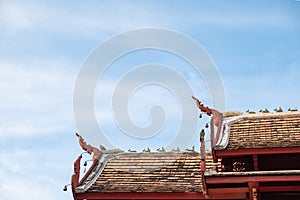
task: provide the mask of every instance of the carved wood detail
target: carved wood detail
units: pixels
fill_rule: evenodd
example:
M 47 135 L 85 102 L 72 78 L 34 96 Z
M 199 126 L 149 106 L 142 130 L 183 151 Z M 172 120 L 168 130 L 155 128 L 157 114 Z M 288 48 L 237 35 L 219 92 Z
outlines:
M 232 165 L 232 170 L 235 172 L 242 172 L 246 170 L 246 167 L 244 162 L 240 161 L 235 161 Z

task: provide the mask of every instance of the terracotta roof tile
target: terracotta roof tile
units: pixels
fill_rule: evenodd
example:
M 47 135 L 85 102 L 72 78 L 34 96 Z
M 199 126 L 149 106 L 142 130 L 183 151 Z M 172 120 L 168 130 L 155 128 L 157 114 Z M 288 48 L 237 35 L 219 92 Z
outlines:
M 200 157 L 198 153 L 172 153 L 126 153 L 120 154 L 108 162 L 100 176 L 93 185 L 89 188 L 89 192 L 135 192 L 197 192 L 201 192 Z
M 109 158 L 107 163 L 103 168 L 103 170 L 92 185 L 88 187 L 87 192 L 201 192 L 202 190 L 200 163 L 200 155 L 196 152 L 146 152 L 141 153 L 120 153 Z M 207 158 L 208 166 L 208 170 L 213 167 L 211 156 L 209 154 Z
M 230 131 L 229 142 L 226 149 L 258 148 L 275 147 L 291 147 L 300 146 L 300 112 L 284 112 L 286 113 L 262 114 L 248 115 L 244 115 L 240 116 L 238 120 L 231 122 L 230 127 Z

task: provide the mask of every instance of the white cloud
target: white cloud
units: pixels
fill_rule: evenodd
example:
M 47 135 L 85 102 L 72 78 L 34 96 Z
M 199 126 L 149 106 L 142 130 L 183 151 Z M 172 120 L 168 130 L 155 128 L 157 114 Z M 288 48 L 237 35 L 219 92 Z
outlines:
M 194 28 L 192 24 L 202 27 L 206 26 L 219 28 L 220 30 L 224 28 L 229 28 L 237 31 L 243 28 L 255 30 L 272 28 L 274 32 L 274 28 L 290 28 L 294 26 L 298 25 L 298 21 L 294 14 L 287 8 L 287 4 L 280 2 L 273 4 L 267 1 L 263 3 L 261 2 L 256 2 L 250 3 L 246 2 L 240 3 L 232 2 L 218 1 L 209 3 L 205 2 L 198 2 L 197 6 L 192 9 L 197 9 L 197 12 L 192 12 L 186 16 L 186 26 Z M 176 17 L 178 22 L 178 19 L 183 16 L 177 15 Z
M 101 5 L 95 2 L 85 2 L 85 5 L 75 2 L 71 4 L 63 4 L 56 2 L 41 2 L 31 1 L 27 2 L 17 1 L 1 1 L 0 12 L 2 16 L 0 20 L 0 26 L 2 25 L 4 32 L 19 34 L 23 31 L 56 33 L 61 34 L 68 34 L 70 37 L 77 36 L 88 38 L 102 38 L 121 31 L 125 31 L 139 27 L 159 26 L 171 28 L 182 27 L 207 26 L 239 28 L 240 27 L 264 27 L 287 27 L 297 23 L 291 14 L 282 9 L 278 6 L 268 10 L 263 8 L 252 10 L 250 6 L 249 11 L 245 11 L 245 6 L 241 8 L 240 5 L 229 5 L 220 3 L 207 10 L 205 3 L 198 2 L 195 6 L 198 11 L 186 14 L 187 9 L 183 7 L 180 12 L 172 8 L 167 4 L 162 5 L 151 3 L 127 1 L 117 2 L 101 2 Z M 162 7 L 167 10 L 162 12 Z
M 19 65 L 4 63 L 0 63 L 0 95 L 1 101 L 0 108 L 1 112 L 0 119 L 0 136 L 9 136 L 9 137 L 14 135 L 25 136 L 66 130 L 66 126 L 69 128 L 72 122 L 72 99 L 73 85 L 75 74 L 66 63 L 52 62 L 48 61 L 29 66 L 30 64 Z
M 0 22 L 4 25 L 10 26 L 13 29 L 19 30 L 22 29 L 30 28 L 32 25 L 32 20 L 28 12 L 25 11 L 22 6 L 18 5 L 16 2 L 10 1 L 1 1 L 0 6 L 0 12 L 2 16 L 0 19 Z
M 145 147 L 146 144 L 151 148 L 158 148 L 159 146 L 166 145 L 173 140 L 175 136 L 179 134 L 179 129 L 182 124 L 189 124 L 188 128 L 194 127 L 193 119 L 197 119 L 197 114 L 190 112 L 187 120 L 185 115 L 183 120 L 181 111 L 191 110 L 197 112 L 194 102 L 191 97 L 194 93 L 189 93 L 179 102 L 177 101 L 176 96 L 181 99 L 186 89 L 180 83 L 177 77 L 167 76 L 163 76 L 164 82 L 167 83 L 166 88 L 156 85 L 135 85 L 135 89 L 140 88 L 137 90 L 131 90 L 128 95 L 128 90 L 133 89 L 131 83 L 129 85 L 125 84 L 120 85 L 119 87 L 120 94 L 116 97 L 112 97 L 119 77 L 114 77 L 110 76 L 106 81 L 102 81 L 97 90 L 95 99 L 96 103 L 95 111 L 98 122 L 103 129 L 102 130 L 107 137 L 111 140 L 114 145 L 120 148 L 126 149 L 131 147 L 139 149 Z M 113 113 L 111 105 L 112 98 L 117 98 L 118 103 L 119 101 L 122 106 L 124 101 L 126 105 L 124 109 L 128 109 L 129 117 L 123 113 L 115 113 L 118 117 L 118 121 L 127 122 L 128 120 L 136 126 L 139 127 L 146 127 L 154 122 L 150 120 L 161 120 L 159 117 L 151 119 L 151 108 L 156 105 L 161 106 L 165 112 L 166 116 L 166 121 L 160 133 L 155 138 L 151 137 L 146 139 L 138 140 L 127 136 L 120 130 L 119 126 L 121 126 L 123 130 L 128 130 L 132 126 L 129 124 L 117 124 L 116 118 L 113 118 Z M 198 86 L 201 85 L 201 79 L 187 77 L 183 77 L 186 82 L 189 82 L 194 90 L 199 89 Z M 178 94 L 172 94 L 169 89 L 173 88 L 177 86 L 177 91 L 173 91 L 176 92 L 181 91 L 181 96 Z M 202 100 L 207 96 L 209 100 L 209 94 L 203 90 L 201 90 L 201 96 Z M 182 144 L 178 143 L 176 144 L 181 147 L 187 148 L 183 141 Z M 187 131 L 185 132 L 197 133 L 197 130 Z M 159 75 L 159 71 L 153 79 L 156 80 Z M 205 87 L 204 83 L 202 82 L 202 87 Z M 114 138 L 120 138 L 117 140 Z M 194 141 L 188 141 L 192 143 Z
M 68 34 L 72 37 L 75 35 L 82 37 L 88 38 L 90 37 L 99 39 L 102 36 L 121 31 L 126 31 L 137 27 L 146 26 L 155 22 L 155 21 L 159 21 L 159 17 L 155 13 L 149 12 L 147 6 L 144 5 L 137 2 L 120 2 L 116 3 L 110 2 L 101 2 L 101 5 L 94 2 L 86 2 L 84 6 L 80 3 L 74 2 L 71 4 L 63 4 L 56 2 L 26 2 L 16 1 L 18 2 L 2 1 L 1 4 L 2 9 L 0 11 L 3 15 L 0 21 L 0 23 L 8 33 L 20 34 L 20 31 L 36 31 L 34 32 L 44 31 L 62 34 Z M 134 14 L 130 11 L 135 10 Z
M 6 200 L 49 199 L 62 199 L 71 198 L 71 192 L 63 193 L 62 190 L 63 185 L 69 182 L 72 171 L 72 157 L 69 152 L 62 149 L 46 149 L 38 151 L 26 149 L 22 151 L 1 151 L 0 154 L 1 158 L 0 163 L 0 174 L 1 178 L 0 183 L 0 198 Z

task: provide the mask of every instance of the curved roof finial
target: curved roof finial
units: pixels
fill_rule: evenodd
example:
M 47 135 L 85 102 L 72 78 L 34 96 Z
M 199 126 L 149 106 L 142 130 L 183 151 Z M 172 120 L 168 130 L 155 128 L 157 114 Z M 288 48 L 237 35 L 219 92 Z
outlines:
M 192 97 L 196 102 L 197 107 L 203 112 L 204 112 L 208 115 L 211 116 L 212 112 L 212 111 L 213 110 L 208 107 L 206 107 L 202 104 L 201 103 L 196 97 L 192 96 Z
M 87 144 L 82 137 L 82 136 L 77 133 L 76 134 L 76 135 L 79 139 L 79 143 L 83 150 L 84 150 L 88 153 L 90 154 L 93 153 L 93 161 L 98 160 L 101 155 L 101 151 L 97 148 Z

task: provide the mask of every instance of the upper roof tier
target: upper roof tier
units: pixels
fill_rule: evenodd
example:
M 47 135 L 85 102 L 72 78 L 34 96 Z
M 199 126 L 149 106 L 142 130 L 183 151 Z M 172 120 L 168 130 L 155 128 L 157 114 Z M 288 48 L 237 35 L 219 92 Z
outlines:
M 214 148 L 216 150 L 221 150 L 225 149 L 230 150 L 240 149 L 259 148 L 293 147 L 300 147 L 300 112 L 296 111 L 290 111 L 288 112 L 262 113 L 260 114 L 244 114 L 236 116 L 230 117 L 224 117 L 223 120 L 221 130 L 220 137 Z

